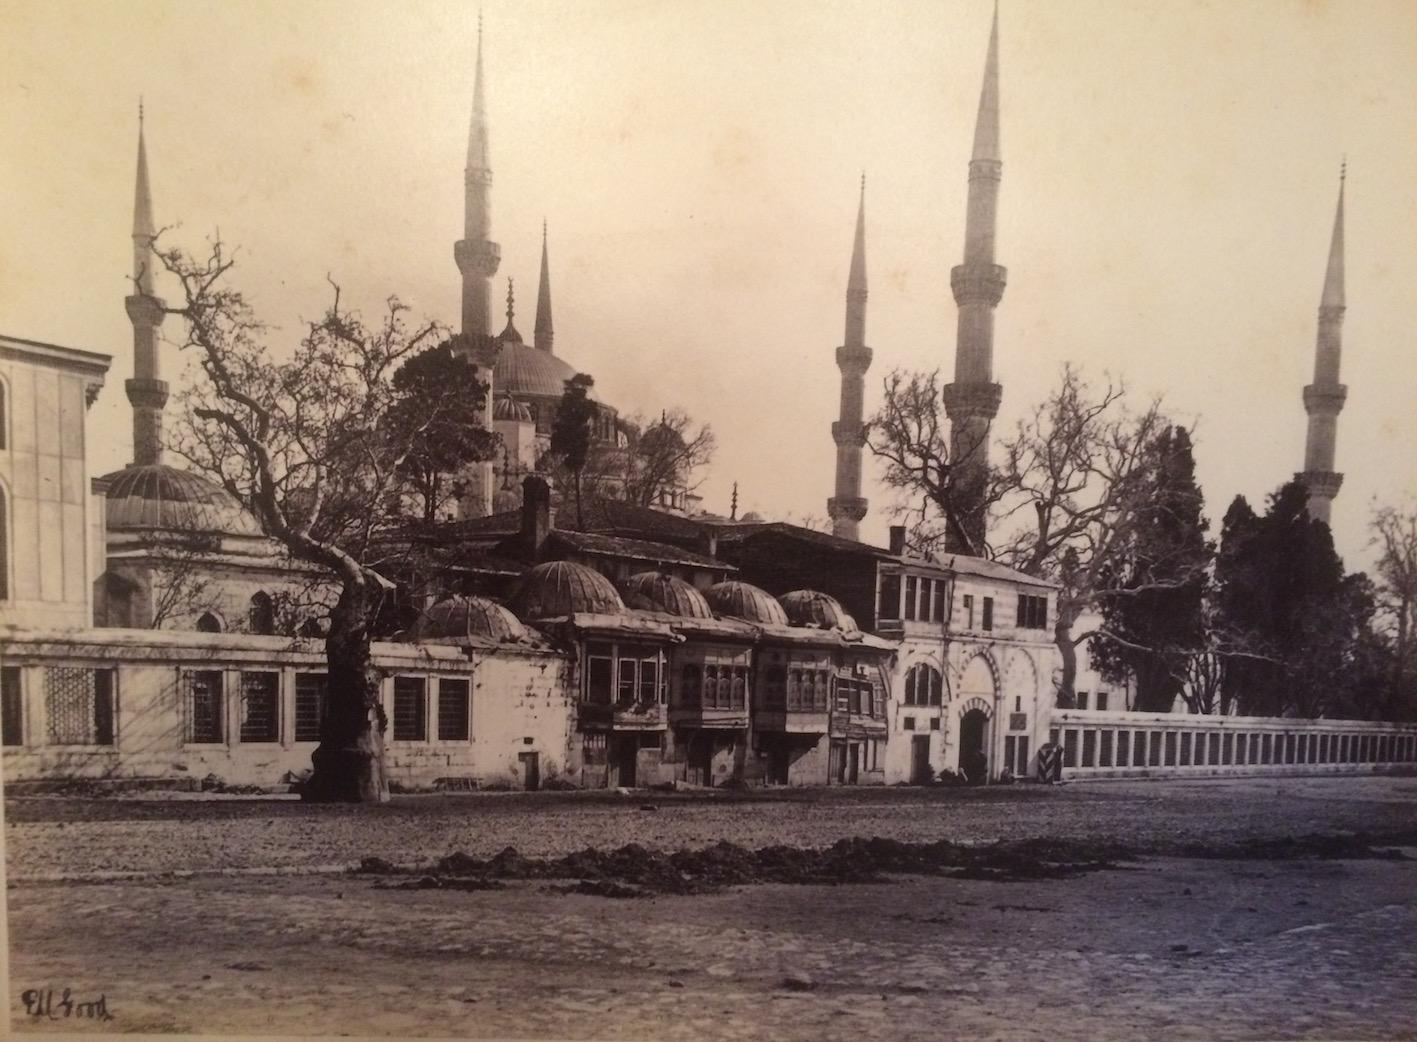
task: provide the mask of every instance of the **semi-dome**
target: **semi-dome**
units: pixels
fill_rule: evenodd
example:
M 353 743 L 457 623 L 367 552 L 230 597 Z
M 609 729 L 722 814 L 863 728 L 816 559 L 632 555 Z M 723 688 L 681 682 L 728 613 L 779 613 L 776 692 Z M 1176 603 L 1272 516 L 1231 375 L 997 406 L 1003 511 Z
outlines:
M 165 464 L 147 464 L 131 466 L 103 477 L 109 483 L 106 495 L 106 525 L 109 530 L 148 529 L 260 537 L 262 531 L 256 520 L 226 491 L 206 478 Z
M 529 407 L 525 403 L 520 402 L 508 395 L 503 395 L 498 397 L 495 403 L 493 412 L 494 420 L 524 422 L 532 422 L 533 416 Z
M 587 566 L 565 561 L 555 561 L 537 565 L 525 574 L 512 598 L 511 606 L 519 617 L 530 620 L 581 613 L 615 613 L 623 611 L 625 606 L 609 579 Z
M 630 576 L 621 585 L 624 603 L 630 608 L 662 612 L 684 618 L 712 619 L 713 613 L 703 595 L 692 585 L 672 575 L 655 571 L 647 571 Z
M 475 637 L 504 641 L 523 640 L 527 634 L 527 630 L 510 610 L 484 597 L 455 595 L 439 601 L 427 608 L 410 630 L 409 637 L 414 640 Z
M 503 392 L 514 397 L 528 396 L 560 399 L 564 393 L 566 381 L 578 374 L 575 368 L 551 352 L 520 341 L 503 340 L 494 368 L 494 384 L 499 394 Z M 591 401 L 598 401 L 593 387 L 588 389 L 587 396 Z
M 704 596 L 715 614 L 735 617 L 754 622 L 782 625 L 788 625 L 788 620 L 783 608 L 771 595 L 756 586 L 736 580 L 727 580 L 711 586 Z
M 820 591 L 802 589 L 785 593 L 779 600 L 792 624 L 796 626 L 837 630 L 849 632 L 859 630 L 855 619 L 843 609 L 842 605 L 833 597 Z

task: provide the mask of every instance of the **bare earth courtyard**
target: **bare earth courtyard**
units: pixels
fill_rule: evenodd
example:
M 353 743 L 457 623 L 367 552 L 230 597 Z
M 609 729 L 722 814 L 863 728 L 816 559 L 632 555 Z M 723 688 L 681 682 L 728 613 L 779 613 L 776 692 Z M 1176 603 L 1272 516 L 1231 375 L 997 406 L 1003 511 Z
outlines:
M 826 790 L 745 794 L 599 793 L 413 796 L 376 808 L 311 807 L 277 799 L 13 798 L 6 806 L 11 1023 L 20 1030 L 557 1038 L 831 1038 L 1228 1039 L 1417 1037 L 1417 876 L 1409 856 L 1417 856 L 1417 777 L 1096 784 L 980 790 Z M 1063 877 L 1013 880 L 890 873 L 883 882 L 800 885 L 773 882 L 622 900 L 569 892 L 564 879 L 509 879 L 497 889 L 395 888 L 420 877 L 349 873 L 364 858 L 425 867 L 456 851 L 485 860 L 511 845 L 522 856 L 548 858 L 633 843 L 666 852 L 729 841 L 741 847 L 826 847 L 850 836 L 979 844 L 1045 838 L 1125 847 L 1114 868 Z M 108 1020 L 26 1015 L 23 993 L 67 989 L 76 1003 L 102 999 Z M 1357 834 L 1360 840 L 1316 858 L 1257 841 Z

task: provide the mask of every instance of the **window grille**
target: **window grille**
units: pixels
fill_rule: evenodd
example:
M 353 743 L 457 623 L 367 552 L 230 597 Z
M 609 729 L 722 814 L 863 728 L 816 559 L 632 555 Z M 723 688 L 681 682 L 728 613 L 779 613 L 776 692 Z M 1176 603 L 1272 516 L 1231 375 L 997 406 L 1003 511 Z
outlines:
M 993 627 L 993 618 L 994 598 L 990 597 L 984 597 L 982 608 L 982 629 L 986 631 L 992 631 Z
M 399 741 L 427 741 L 426 718 L 425 681 L 422 677 L 395 677 L 393 739 Z
M 328 691 L 328 679 L 325 673 L 297 673 L 295 692 L 295 742 L 319 741 L 321 728 L 326 708 Z
M 242 672 L 241 677 L 241 717 L 240 740 L 244 742 L 275 742 L 279 740 L 279 695 L 278 674 L 271 672 Z
M 192 743 L 209 743 L 220 744 L 223 740 L 223 687 L 221 671 L 203 671 L 187 672 L 187 693 L 190 712 L 188 741 Z
M 49 667 L 45 673 L 45 690 L 49 740 L 51 744 L 100 745 L 114 745 L 113 721 L 113 671 L 109 669 L 98 670 L 78 667 Z
M 438 682 L 438 737 L 440 741 L 467 741 L 470 736 L 470 720 L 469 683 L 466 679 L 440 678 Z
M 3 725 L 3 746 L 19 746 L 23 744 L 23 713 L 21 671 L 17 666 L 0 667 L 0 721 Z

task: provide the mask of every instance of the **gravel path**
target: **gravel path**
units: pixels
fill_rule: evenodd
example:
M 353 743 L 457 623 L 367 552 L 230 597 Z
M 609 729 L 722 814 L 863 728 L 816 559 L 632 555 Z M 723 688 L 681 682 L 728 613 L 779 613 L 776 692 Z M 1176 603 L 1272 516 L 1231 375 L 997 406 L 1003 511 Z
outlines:
M 1394 832 L 1417 829 L 1417 777 L 1253 779 L 1180 783 L 1090 783 L 1054 787 L 1021 786 L 982 790 L 832 789 L 739 796 L 669 793 L 558 793 L 400 797 L 384 807 L 311 806 L 288 800 L 226 800 L 17 798 L 6 801 L 6 865 L 11 881 L 104 873 L 208 872 L 322 868 L 351 865 L 370 855 L 401 863 L 433 860 L 458 849 L 485 858 L 510 845 L 527 855 L 556 856 L 589 846 L 608 849 L 632 842 L 663 849 L 706 846 L 724 839 L 752 848 L 778 843 L 818 847 L 849 836 L 880 836 L 910 840 L 986 841 L 1044 836 L 1104 839 L 1140 846 L 1351 831 Z

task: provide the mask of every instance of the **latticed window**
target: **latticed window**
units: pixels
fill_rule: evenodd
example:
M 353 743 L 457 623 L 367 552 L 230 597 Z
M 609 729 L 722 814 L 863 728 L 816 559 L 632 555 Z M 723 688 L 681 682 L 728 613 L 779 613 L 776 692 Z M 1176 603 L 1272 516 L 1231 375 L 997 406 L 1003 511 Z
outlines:
M 679 695 L 679 704 L 688 707 L 698 707 L 700 703 L 700 694 L 703 675 L 703 668 L 697 663 L 684 663 L 682 670 L 682 680 Z
M 470 734 L 469 682 L 465 679 L 440 678 L 438 682 L 438 740 L 443 741 L 468 741 Z
M 49 667 L 45 673 L 45 693 L 49 743 L 54 744 L 91 745 L 112 745 L 114 741 L 114 671 L 110 669 L 94 669 L 75 667 Z
M 241 714 L 240 741 L 255 743 L 279 741 L 279 689 L 277 672 L 242 672 L 241 677 Z
M 325 673 L 297 673 L 295 680 L 295 742 L 319 741 L 327 699 L 328 679 Z
M 393 739 L 400 741 L 427 741 L 425 683 L 423 677 L 395 677 L 394 686 Z
M 17 666 L 0 667 L 0 721 L 3 725 L 3 746 L 18 746 L 23 744 L 23 713 L 21 671 Z
M 188 741 L 194 743 L 221 743 L 223 739 L 223 690 L 222 673 L 218 671 L 191 671 L 186 674 L 187 698 L 189 710 L 189 728 Z

